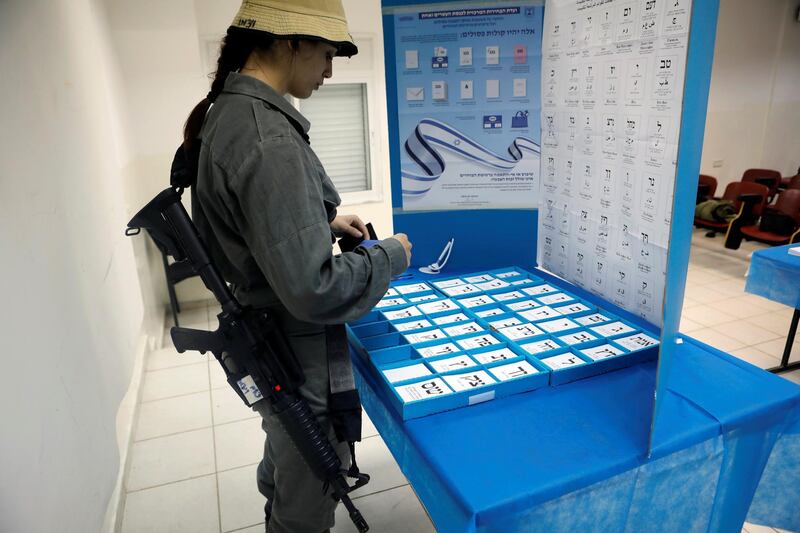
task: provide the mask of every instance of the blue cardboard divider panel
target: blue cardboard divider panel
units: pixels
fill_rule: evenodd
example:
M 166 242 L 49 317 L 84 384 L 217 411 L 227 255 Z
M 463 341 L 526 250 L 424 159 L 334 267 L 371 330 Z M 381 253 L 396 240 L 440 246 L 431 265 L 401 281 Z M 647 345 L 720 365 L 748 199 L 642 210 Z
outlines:
M 718 0 L 693 1 L 692 12 L 692 30 L 690 34 L 684 94 L 684 105 L 681 119 L 680 142 L 678 149 L 677 173 L 670 230 L 662 330 L 662 347 L 660 353 L 653 426 L 659 425 L 660 399 L 669 385 L 673 354 L 677 348 L 674 341 L 678 334 L 691 246 L 691 237 L 696 194 L 702 150 L 719 4 Z M 650 446 L 658 446 L 654 439 Z M 653 438 L 658 433 L 654 429 Z

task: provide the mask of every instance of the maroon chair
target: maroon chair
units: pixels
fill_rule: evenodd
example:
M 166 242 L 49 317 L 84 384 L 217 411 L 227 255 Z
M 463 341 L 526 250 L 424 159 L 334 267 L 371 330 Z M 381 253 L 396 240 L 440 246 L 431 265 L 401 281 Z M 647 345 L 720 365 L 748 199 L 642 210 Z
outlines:
M 716 191 L 717 185 L 717 179 L 714 177 L 709 175 L 699 174 L 698 187 L 696 203 L 700 203 L 707 200 L 712 199 Z
M 769 187 L 769 194 L 767 203 L 771 203 L 778 191 L 782 178 L 780 172 L 768 169 L 748 169 L 743 173 L 741 181 L 744 182 L 754 182 Z
M 800 189 L 800 175 L 798 175 L 791 178 L 789 178 L 787 189 Z
M 769 194 L 769 188 L 764 185 L 752 182 L 734 182 L 728 184 L 721 199 L 733 202 L 735 210 L 739 212 L 738 219 L 744 215 L 745 200 L 748 196 L 753 195 L 760 196 L 752 204 L 752 209 L 749 214 L 757 219 L 766 203 L 766 200 Z M 696 227 L 709 229 L 713 231 L 707 235 L 712 238 L 714 232 L 727 232 L 730 222 L 719 222 L 706 220 L 695 217 L 694 224 Z
M 800 169 L 799 167 L 796 175 L 782 178 L 780 186 L 779 187 L 781 191 L 787 189 L 792 188 L 791 185 L 794 179 L 794 183 L 800 183 Z M 798 185 L 796 188 L 800 187 L 800 185 Z
M 800 189 L 788 189 L 779 194 L 775 205 L 769 208 L 770 212 L 784 215 L 792 219 L 794 223 L 792 230 L 789 235 L 781 234 L 771 231 L 766 231 L 762 230 L 763 224 L 746 226 L 740 229 L 745 239 L 750 240 L 754 240 L 772 245 L 781 245 L 800 241 Z

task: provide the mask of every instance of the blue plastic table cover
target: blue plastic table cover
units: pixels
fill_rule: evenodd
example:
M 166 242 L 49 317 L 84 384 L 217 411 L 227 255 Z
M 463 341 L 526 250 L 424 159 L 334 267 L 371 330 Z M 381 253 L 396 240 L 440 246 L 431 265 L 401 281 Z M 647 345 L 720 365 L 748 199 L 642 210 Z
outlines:
M 750 522 L 798 531 L 800 522 L 800 387 L 694 340 L 684 337 L 675 358 L 675 368 L 665 401 L 663 421 L 657 429 L 659 446 L 647 457 L 656 365 L 647 363 L 557 387 L 548 388 L 403 422 L 387 403 L 360 359 L 354 355 L 357 383 L 366 410 L 440 532 L 520 532 L 524 531 L 639 532 L 643 531 L 678 532 L 739 531 L 746 517 Z
M 792 255 L 787 252 L 790 247 L 799 247 L 799 243 L 765 249 L 753 252 L 745 289 L 746 291 L 786 305 L 796 309 L 800 307 L 800 256 Z

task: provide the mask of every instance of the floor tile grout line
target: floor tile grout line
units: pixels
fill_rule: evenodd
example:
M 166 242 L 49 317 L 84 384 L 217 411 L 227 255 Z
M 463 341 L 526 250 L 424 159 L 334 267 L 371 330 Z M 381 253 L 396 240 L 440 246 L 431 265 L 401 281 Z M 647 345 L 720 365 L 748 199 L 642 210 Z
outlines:
M 145 400 L 140 402 L 140 406 L 148 403 L 152 403 L 157 401 L 173 399 L 189 396 L 206 392 L 206 390 L 196 390 L 196 391 L 170 396 L 160 398 Z M 209 392 L 216 389 L 208 389 L 208 393 Z
M 211 372 L 210 361 L 207 365 L 207 376 L 209 391 L 209 405 L 211 417 L 212 443 L 214 467 L 214 476 L 217 500 L 218 522 L 218 526 L 220 533 L 222 532 L 221 503 L 218 466 L 217 457 L 216 437 L 214 413 L 213 396 L 211 385 Z M 206 307 L 206 311 L 208 315 L 208 310 Z
M 170 485 L 184 482 L 203 478 L 212 476 L 216 473 L 212 472 L 208 472 L 206 473 L 200 474 L 178 479 L 167 481 L 165 482 L 138 488 L 134 489 L 130 489 L 126 490 L 126 496 L 131 494 L 153 489 L 164 487 Z
M 218 424 L 213 422 L 213 398 L 211 399 L 212 407 L 212 424 L 197 427 L 160 435 L 153 436 L 141 439 L 133 439 L 136 443 L 149 441 L 161 438 L 169 437 L 191 432 L 217 427 L 221 427 L 258 418 L 258 415 L 245 418 L 223 422 Z

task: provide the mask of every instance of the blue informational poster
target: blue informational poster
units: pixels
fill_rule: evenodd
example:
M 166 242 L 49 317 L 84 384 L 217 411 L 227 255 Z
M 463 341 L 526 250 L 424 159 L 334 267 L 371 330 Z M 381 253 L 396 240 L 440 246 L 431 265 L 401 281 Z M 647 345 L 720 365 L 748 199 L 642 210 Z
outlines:
M 393 8 L 394 64 L 396 79 L 396 104 L 399 131 L 402 201 L 403 211 L 472 209 L 535 208 L 538 204 L 540 157 L 540 91 L 542 2 L 523 2 L 512 5 L 487 2 L 481 4 L 448 2 L 444 4 L 415 5 Z

